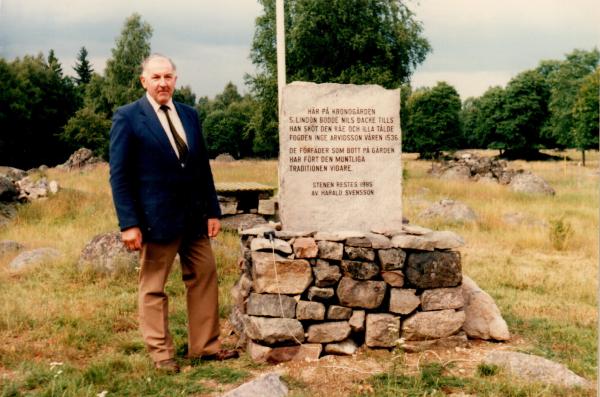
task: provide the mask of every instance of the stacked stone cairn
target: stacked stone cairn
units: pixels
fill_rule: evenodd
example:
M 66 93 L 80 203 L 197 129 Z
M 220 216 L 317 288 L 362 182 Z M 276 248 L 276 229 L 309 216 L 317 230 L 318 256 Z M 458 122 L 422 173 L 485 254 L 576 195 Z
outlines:
M 444 346 L 465 346 L 468 340 L 461 329 L 465 321 L 464 302 L 461 290 L 461 254 L 455 250 L 464 244 L 462 238 L 452 232 L 431 230 L 411 225 L 404 225 L 397 231 L 349 232 L 299 232 L 281 231 L 265 226 L 240 231 L 243 256 L 240 260 L 241 276 L 232 291 L 234 305 L 230 319 L 254 361 L 280 362 L 291 360 L 315 359 L 324 354 L 352 355 L 363 344 L 370 348 L 394 348 L 400 345 L 409 351 L 419 351 L 440 343 Z

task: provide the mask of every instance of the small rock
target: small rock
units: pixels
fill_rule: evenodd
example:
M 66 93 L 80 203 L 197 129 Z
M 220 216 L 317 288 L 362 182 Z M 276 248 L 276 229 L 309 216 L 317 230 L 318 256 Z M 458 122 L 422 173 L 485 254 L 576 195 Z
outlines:
M 538 356 L 523 353 L 507 351 L 492 351 L 484 358 L 484 363 L 503 367 L 512 375 L 524 379 L 529 382 L 537 382 L 565 387 L 578 387 L 587 388 L 591 387 L 590 382 L 571 371 L 563 365 Z
M 116 231 L 96 235 L 86 244 L 81 253 L 78 262 L 78 268 L 81 270 L 89 269 L 95 272 L 109 274 L 114 274 L 120 271 L 133 271 L 139 264 L 139 257 L 138 252 L 128 251 L 122 242 L 120 232 Z
M 395 248 L 388 249 L 381 249 L 377 252 L 380 264 L 383 270 L 395 270 L 400 269 L 403 267 L 406 257 L 406 252 L 401 249 Z
M 391 270 L 389 271 L 383 271 L 382 270 L 381 275 L 384 281 L 389 285 L 393 287 L 397 287 L 399 288 L 404 286 L 404 273 L 400 270 Z
M 403 351 L 410 353 L 421 352 L 426 350 L 439 349 L 450 349 L 458 347 L 464 348 L 469 346 L 468 338 L 464 332 L 457 333 L 459 334 L 437 339 L 421 341 L 407 341 L 402 345 Z
M 296 310 L 296 318 L 299 320 L 325 320 L 325 313 L 326 309 L 323 303 L 310 301 L 302 301 L 302 300 L 297 303 Z
M 366 233 L 365 235 L 367 239 L 369 239 L 372 248 L 375 249 L 387 249 L 392 247 L 391 242 L 389 238 L 381 234 L 371 233 Z
M 463 292 L 462 287 L 457 287 L 453 288 L 445 288 L 429 289 L 424 291 L 421 296 L 421 306 L 423 311 L 451 309 L 459 309 L 463 307 L 465 303 L 462 292 Z
M 287 386 L 282 382 L 278 373 L 268 373 L 270 374 L 263 375 L 232 390 L 222 395 L 222 397 L 283 397 L 287 396 L 289 391 Z
M 470 180 L 471 174 L 469 167 L 465 166 L 459 166 L 461 165 L 449 168 L 442 172 L 440 176 L 441 179 L 450 180 Z
M 330 265 L 326 260 L 317 259 L 316 264 L 313 268 L 313 272 L 315 280 L 316 287 L 327 287 L 335 285 L 339 280 L 342 277 L 341 272 L 339 267 L 334 265 Z
M 299 320 L 288 318 L 278 318 L 260 317 L 244 315 L 244 322 L 247 336 L 253 340 L 263 342 L 267 344 L 273 344 L 286 342 L 290 342 L 299 344 L 303 342 L 304 338 L 304 330 Z
M 375 251 L 371 248 L 357 247 L 349 246 L 345 246 L 344 249 L 348 258 L 351 260 L 355 260 L 374 261 L 375 259 Z
M 49 191 L 52 194 L 57 194 L 59 190 L 59 185 L 57 181 L 53 180 L 51 180 L 48 185 Z
M 445 199 L 436 203 L 419 214 L 422 218 L 440 218 L 449 222 L 463 222 L 465 223 L 477 221 L 477 216 L 473 210 L 465 204 L 454 200 Z
M 73 153 L 68 159 L 65 163 L 61 164 L 60 168 L 68 170 L 74 170 L 83 168 L 99 163 L 103 162 L 101 158 L 94 156 L 92 151 L 86 148 L 80 148 Z
M 290 254 L 293 252 L 291 247 L 289 243 L 283 240 L 275 238 L 272 244 L 269 239 L 258 237 L 252 240 L 250 247 L 251 251 L 272 251 L 274 247 L 274 250 L 286 254 Z
M 21 270 L 41 263 L 55 260 L 63 255 L 57 250 L 53 248 L 40 248 L 22 252 L 9 263 L 9 268 L 13 270 Z
M 457 333 L 465 322 L 465 314 L 463 311 L 447 310 L 442 310 L 440 311 L 418 312 L 405 320 L 402 326 L 402 334 L 405 340 L 427 340 L 447 337 Z
M 319 252 L 318 256 L 322 259 L 341 260 L 343 257 L 343 244 L 335 242 L 322 240 L 317 242 L 318 246 L 318 250 Z M 317 237 L 315 234 L 315 239 Z
M 294 318 L 296 314 L 296 300 L 290 296 L 275 294 L 263 294 L 251 293 L 246 306 L 246 313 L 250 315 L 260 316 L 275 317 Z
M 308 298 L 310 301 L 319 300 L 326 300 L 331 299 L 334 295 L 334 289 L 332 288 L 322 288 L 313 286 L 309 288 L 308 293 Z
M 327 322 L 319 324 L 314 324 L 309 326 L 307 332 L 307 341 L 313 343 L 326 343 L 342 341 L 346 339 L 350 335 L 351 329 L 347 321 L 337 321 L 333 322 Z
M 385 313 L 375 313 L 366 315 L 366 325 L 365 344 L 370 347 L 394 347 L 400 335 L 400 317 Z
M 249 341 L 247 345 L 247 351 L 254 362 L 267 362 L 275 364 L 278 363 L 292 361 L 314 361 L 318 360 L 323 348 L 321 344 L 310 344 L 304 343 L 300 345 L 275 347 L 264 346 L 251 341 Z
M 353 312 L 351 308 L 335 305 L 330 305 L 327 311 L 327 318 L 330 320 L 349 320 Z
M 317 244 L 313 238 L 306 237 L 296 238 L 293 244 L 293 251 L 296 258 L 314 258 L 318 256 L 319 249 Z
M 349 277 L 343 277 L 340 282 L 337 288 L 337 295 L 341 304 L 348 307 L 357 307 L 369 309 L 374 309 L 380 306 L 385 295 L 386 289 L 386 283 L 383 281 L 361 281 L 355 280 Z
M 433 243 L 435 249 L 445 250 L 448 249 L 455 249 L 461 247 L 465 244 L 464 240 L 460 236 L 453 232 L 449 231 L 434 231 L 424 236 Z
M 325 352 L 329 354 L 344 355 L 351 355 L 355 354 L 358 348 L 356 343 L 350 338 L 338 343 L 330 343 L 325 345 Z
M 405 275 L 410 284 L 418 288 L 426 289 L 431 288 L 454 287 L 459 285 L 462 279 L 460 254 L 455 251 L 435 251 L 431 252 L 414 252 L 408 255 L 406 263 Z
M 509 184 L 509 187 L 512 191 L 517 192 L 532 194 L 555 195 L 555 190 L 542 178 L 536 175 L 529 172 L 521 172 L 523 173 L 518 173 L 513 176 Z
M 353 312 L 349 320 L 349 324 L 353 332 L 360 332 L 364 331 L 365 320 L 366 312 L 363 310 L 353 310 Z
M 349 276 L 354 279 L 361 280 L 366 280 L 371 279 L 379 274 L 379 267 L 375 263 L 371 262 L 364 262 L 344 260 L 340 263 L 345 276 Z
M 394 247 L 398 248 L 420 250 L 429 251 L 433 251 L 435 248 L 435 244 L 430 240 L 423 236 L 419 235 L 401 234 L 393 236 L 391 242 Z
M 302 259 L 292 260 L 275 255 L 275 264 L 273 261 L 273 255 L 270 253 L 258 252 L 252 252 L 252 276 L 254 283 L 253 287 L 256 293 L 277 293 L 294 295 L 303 293 L 313 280 L 311 267 L 308 261 Z
M 407 234 L 416 235 L 424 235 L 428 234 L 432 232 L 432 230 L 430 229 L 415 225 L 403 225 L 402 228 L 403 233 Z M 397 233 L 395 234 L 399 234 L 401 233 Z
M 464 309 L 466 317 L 463 329 L 470 338 L 476 338 L 485 340 L 490 339 L 505 341 L 510 339 L 510 334 L 508 327 L 492 297 L 484 291 L 480 289 L 476 283 L 464 274 L 461 288 L 465 304 Z
M 354 247 L 371 248 L 372 246 L 371 240 L 365 236 L 366 237 L 351 237 L 346 239 L 344 244 L 348 247 Z
M 248 274 L 243 272 L 240 277 L 236 283 L 231 289 L 230 296 L 231 294 L 233 305 L 242 305 L 249 295 L 252 288 L 253 283 L 251 278 Z
M 258 214 L 271 216 L 275 215 L 276 211 L 276 200 L 272 199 L 262 199 L 264 200 L 259 200 L 258 205 Z
M 411 313 L 418 308 L 421 303 L 421 299 L 416 295 L 416 289 L 408 289 L 392 288 L 390 295 L 390 302 L 389 311 L 393 313 L 401 314 L 406 315 Z

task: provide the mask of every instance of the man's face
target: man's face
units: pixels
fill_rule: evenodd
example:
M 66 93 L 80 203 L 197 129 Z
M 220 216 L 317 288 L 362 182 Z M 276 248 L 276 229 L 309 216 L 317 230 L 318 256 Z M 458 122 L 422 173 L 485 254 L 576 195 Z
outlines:
M 169 60 L 162 58 L 154 58 L 149 61 L 140 78 L 142 84 L 150 96 L 158 103 L 162 105 L 168 103 L 172 96 L 174 91 L 177 78 L 176 74 Z

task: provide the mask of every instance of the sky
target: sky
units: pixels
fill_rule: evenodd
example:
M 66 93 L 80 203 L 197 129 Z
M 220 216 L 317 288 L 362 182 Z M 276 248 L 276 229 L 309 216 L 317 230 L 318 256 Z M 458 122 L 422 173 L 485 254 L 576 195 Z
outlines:
M 136 11 L 153 27 L 152 50 L 172 56 L 178 68 L 178 85 L 190 85 L 195 95 L 214 97 L 230 81 L 237 85 L 241 92 L 245 92 L 244 75 L 256 72 L 249 58 L 255 19 L 261 12 L 261 5 L 254 0 L 0 0 L 0 57 L 10 60 L 28 54 L 47 53 L 52 47 L 67 74 L 71 74 L 79 48 L 86 46 L 94 70 L 101 73 L 127 17 Z M 454 86 L 463 100 L 470 96 L 481 96 L 489 86 L 504 86 L 513 77 L 524 70 L 535 68 L 542 59 L 561 59 L 575 48 L 590 50 L 600 46 L 600 1 L 596 0 L 409 0 L 408 4 L 424 27 L 424 34 L 433 48 L 425 62 L 418 67 L 412 78 L 412 87 L 433 86 L 439 81 L 445 81 Z

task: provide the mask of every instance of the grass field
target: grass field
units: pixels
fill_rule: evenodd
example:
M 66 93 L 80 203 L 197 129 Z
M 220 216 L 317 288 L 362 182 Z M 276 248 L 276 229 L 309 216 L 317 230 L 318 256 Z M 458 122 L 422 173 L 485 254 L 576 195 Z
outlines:
M 59 260 L 19 272 L 9 271 L 8 264 L 14 255 L 0 255 L 0 395 L 81 396 L 146 396 L 205 395 L 216 394 L 271 368 L 253 363 L 246 357 L 227 363 L 193 363 L 180 358 L 184 371 L 174 377 L 155 373 L 141 341 L 136 322 L 136 275 L 125 273 L 111 277 L 79 272 L 75 265 L 82 248 L 96 234 L 117 229 L 105 165 L 88 171 L 74 172 L 47 171 L 49 178 L 58 180 L 63 189 L 54 197 L 21 207 L 14 222 L 0 231 L 0 240 L 16 240 L 31 248 L 52 246 L 64 253 Z M 448 182 L 431 177 L 426 173 L 432 163 L 416 160 L 414 155 L 405 155 L 404 214 L 412 223 L 437 229 L 453 230 L 464 237 L 468 244 L 462 249 L 464 272 L 495 298 L 513 334 L 517 349 L 540 355 L 564 364 L 577 373 L 595 382 L 597 365 L 597 300 L 599 161 L 598 153 L 588 153 L 588 165 L 580 168 L 575 161 L 541 162 L 512 162 L 511 167 L 528 169 L 545 178 L 558 191 L 555 197 L 531 196 L 510 192 L 506 187 L 468 182 Z M 411 366 L 415 358 L 390 359 L 390 352 L 360 352 L 358 359 L 374 359 L 385 364 L 385 372 L 344 385 L 344 393 L 350 395 L 443 395 L 449 390 L 488 396 L 538 396 L 573 395 L 571 391 L 516 383 L 500 371 L 480 367 L 475 373 L 462 375 L 431 355 Z M 216 181 L 254 181 L 277 186 L 276 161 L 238 161 L 233 163 L 214 163 L 213 168 Z M 223 233 L 214 244 L 219 269 L 221 313 L 224 318 L 229 310 L 229 289 L 237 277 L 238 240 L 236 235 Z M 425 205 L 448 197 L 466 203 L 478 214 L 479 220 L 472 224 L 452 224 L 418 218 Z M 171 329 L 182 358 L 186 334 L 183 288 L 178 271 L 174 271 L 166 288 L 171 296 Z M 292 370 L 287 378 L 294 396 L 332 395 L 332 390 L 293 376 Z M 503 220 L 504 213 L 519 212 L 536 221 L 533 225 L 508 225 Z M 577 391 L 582 395 L 595 395 L 595 391 Z

